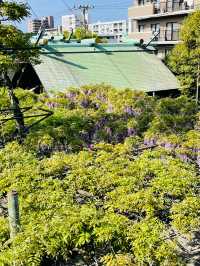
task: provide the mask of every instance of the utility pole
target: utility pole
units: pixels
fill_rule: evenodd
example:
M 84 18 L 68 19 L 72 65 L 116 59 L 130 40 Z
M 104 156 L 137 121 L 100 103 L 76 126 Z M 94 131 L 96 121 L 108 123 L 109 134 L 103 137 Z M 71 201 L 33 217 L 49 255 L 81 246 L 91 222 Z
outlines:
M 83 18 L 83 23 L 85 30 L 88 30 L 89 18 L 89 10 L 94 9 L 94 6 L 92 5 L 79 5 L 78 7 L 74 6 L 74 8 L 72 9 L 81 11 Z
M 41 23 L 41 25 L 37 35 L 37 39 L 35 45 L 36 46 L 37 46 L 40 40 L 43 36 L 45 32 L 45 28 L 46 30 L 45 25 L 45 18 L 42 18 Z

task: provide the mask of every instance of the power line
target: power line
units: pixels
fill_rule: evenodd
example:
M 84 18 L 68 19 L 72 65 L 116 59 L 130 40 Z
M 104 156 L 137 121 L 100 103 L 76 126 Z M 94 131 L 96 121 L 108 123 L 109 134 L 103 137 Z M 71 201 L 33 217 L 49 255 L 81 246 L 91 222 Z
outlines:
M 30 3 L 27 1 L 27 4 L 30 9 L 31 10 L 33 15 L 38 19 L 39 17 L 32 7 Z
M 84 19 L 83 24 L 84 22 L 84 27 L 87 31 L 88 27 L 89 21 L 89 10 L 94 9 L 94 5 L 79 5 L 77 8 L 75 5 L 73 9 L 76 10 L 80 10 L 83 16 L 83 21 Z
M 74 13 L 73 9 L 67 4 L 65 0 L 61 0 L 62 2 L 67 8 L 70 12 Z

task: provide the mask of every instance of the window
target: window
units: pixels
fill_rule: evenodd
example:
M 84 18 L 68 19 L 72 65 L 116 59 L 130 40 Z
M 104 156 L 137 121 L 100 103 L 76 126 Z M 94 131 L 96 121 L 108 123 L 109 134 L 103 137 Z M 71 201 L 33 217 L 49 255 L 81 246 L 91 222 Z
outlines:
M 160 28 L 160 24 L 158 23 L 154 24 L 151 24 L 151 29 L 152 33 L 159 32 Z
M 138 25 L 138 31 L 140 32 L 144 32 L 144 25 Z
M 138 0 L 138 5 L 144 5 L 145 4 L 145 0 Z
M 179 39 L 179 31 L 180 25 L 176 22 L 170 22 L 166 24 L 165 39 L 167 41 L 178 41 Z
M 160 24 L 158 23 L 154 23 L 156 24 L 151 24 L 151 29 L 152 35 L 155 35 L 154 41 L 159 41 L 160 37 Z

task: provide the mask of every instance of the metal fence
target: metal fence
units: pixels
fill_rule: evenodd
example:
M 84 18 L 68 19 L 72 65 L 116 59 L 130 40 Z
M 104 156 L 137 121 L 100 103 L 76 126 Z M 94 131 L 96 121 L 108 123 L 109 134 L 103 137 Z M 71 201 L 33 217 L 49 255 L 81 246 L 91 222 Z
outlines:
M 175 30 L 169 30 L 165 29 L 167 30 L 161 30 L 158 36 L 155 36 L 157 37 L 153 40 L 156 41 L 179 41 L 180 39 L 180 31 L 179 29 Z

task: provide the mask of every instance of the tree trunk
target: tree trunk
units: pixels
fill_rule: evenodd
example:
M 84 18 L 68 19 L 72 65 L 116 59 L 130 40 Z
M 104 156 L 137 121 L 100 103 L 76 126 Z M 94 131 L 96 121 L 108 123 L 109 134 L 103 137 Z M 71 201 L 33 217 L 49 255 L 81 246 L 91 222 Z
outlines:
M 7 73 L 8 72 L 4 72 L 4 78 L 6 86 L 8 90 L 9 96 L 11 103 L 11 107 L 13 114 L 13 116 L 15 120 L 17 129 L 20 139 L 21 139 L 24 137 L 25 131 L 24 117 L 19 104 L 19 101 L 14 92 L 14 91 L 11 80 L 10 79 Z

